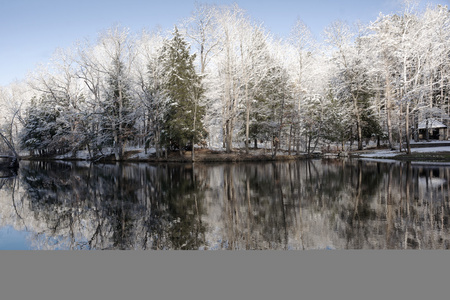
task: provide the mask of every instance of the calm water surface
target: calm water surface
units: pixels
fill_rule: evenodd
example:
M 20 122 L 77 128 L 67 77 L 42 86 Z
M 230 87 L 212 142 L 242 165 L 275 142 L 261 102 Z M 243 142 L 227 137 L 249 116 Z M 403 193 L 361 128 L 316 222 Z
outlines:
M 242 249 L 446 249 L 450 248 L 449 207 L 450 191 L 449 187 L 450 167 L 351 160 L 315 160 L 281 163 L 189 164 L 126 164 L 92 165 L 88 163 L 23 162 L 16 178 L 0 179 L 0 249 Z

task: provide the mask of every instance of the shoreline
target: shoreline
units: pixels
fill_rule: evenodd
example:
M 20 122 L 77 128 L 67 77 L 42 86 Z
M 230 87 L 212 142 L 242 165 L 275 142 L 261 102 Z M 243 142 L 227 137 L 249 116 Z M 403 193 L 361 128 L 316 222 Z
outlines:
M 195 162 L 204 163 L 226 163 L 249 162 L 263 162 L 290 161 L 310 159 L 343 159 L 347 158 L 356 159 L 373 159 L 406 162 L 437 163 L 450 163 L 450 146 L 448 151 L 428 151 L 414 152 L 408 155 L 403 152 L 390 151 L 379 149 L 356 151 L 345 153 L 322 153 L 290 155 L 282 153 L 274 157 L 270 154 L 255 153 L 253 149 L 248 155 L 240 150 L 229 153 L 202 149 L 196 152 Z M 118 162 L 129 163 L 193 163 L 191 156 L 191 151 L 186 151 L 182 156 L 178 153 L 170 153 L 168 157 L 157 158 L 151 155 L 146 156 L 138 155 L 142 152 L 128 151 L 123 160 L 116 160 L 113 154 L 102 158 L 93 160 L 85 157 L 55 156 L 40 157 L 38 156 L 22 156 L 19 160 L 28 161 L 86 161 L 96 163 L 114 163 Z
M 197 148 L 195 151 L 195 159 L 193 162 L 191 156 L 191 151 L 184 151 L 181 153 L 177 151 L 169 152 L 167 158 L 164 156 L 157 158 L 155 153 L 155 149 L 151 148 L 146 154 L 142 148 L 129 148 L 125 150 L 124 158 L 120 160 L 116 160 L 112 150 L 108 150 L 109 153 L 99 157 L 91 158 L 87 151 L 78 151 L 75 156 L 70 152 L 64 155 L 38 156 L 34 156 L 24 155 L 20 156 L 20 160 L 29 161 L 82 161 L 96 163 L 114 163 L 118 162 L 131 163 L 219 163 L 260 162 L 289 161 L 311 159 L 373 159 L 396 162 L 450 163 L 450 146 L 448 141 L 440 142 L 415 143 L 411 154 L 407 154 L 396 149 L 368 147 L 363 150 L 337 151 L 327 152 L 315 152 L 311 154 L 303 153 L 297 153 L 293 150 L 289 156 L 289 151 L 282 149 L 278 149 L 276 157 L 272 156 L 272 152 L 270 149 L 258 148 L 250 148 L 248 154 L 243 148 L 234 148 L 231 153 L 226 153 L 224 149 L 213 149 Z
M 163 157 L 162 158 L 150 157 L 127 157 L 121 160 L 117 160 L 113 157 L 107 157 L 93 160 L 91 159 L 72 157 L 59 157 L 55 156 L 51 157 L 25 156 L 21 157 L 20 160 L 27 161 L 84 161 L 96 163 L 114 163 L 118 162 L 127 163 L 188 163 L 199 162 L 204 163 L 227 162 L 231 163 L 240 162 L 259 162 L 282 161 L 287 161 L 322 158 L 322 156 L 317 154 L 313 155 L 302 154 L 298 155 L 278 155 L 274 157 L 271 155 L 257 155 L 237 153 L 233 153 L 229 154 L 225 153 L 221 153 L 204 155 L 196 155 L 195 160 L 191 160 L 190 151 L 189 153 L 182 156 L 175 154 L 170 155 L 167 159 Z

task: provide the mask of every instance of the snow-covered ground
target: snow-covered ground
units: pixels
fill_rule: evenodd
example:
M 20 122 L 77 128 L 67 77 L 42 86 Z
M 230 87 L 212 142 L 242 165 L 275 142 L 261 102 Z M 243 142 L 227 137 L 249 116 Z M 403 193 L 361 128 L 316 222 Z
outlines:
M 373 152 L 361 154 L 360 157 L 375 158 L 373 157 L 382 158 L 390 158 L 404 153 L 397 150 L 374 150 Z M 446 146 L 448 147 L 438 147 L 416 148 L 412 148 L 411 151 L 413 153 L 427 153 L 446 152 L 450 152 L 450 147 Z
M 397 150 L 374 150 L 373 152 L 361 154 L 360 157 L 375 158 L 373 157 L 380 158 L 389 158 L 394 157 L 403 153 L 405 153 Z M 442 147 L 436 147 L 416 148 L 412 148 L 411 151 L 413 153 L 427 153 L 446 152 L 450 152 L 450 146 L 446 146 Z
M 90 159 L 89 152 L 86 150 L 81 150 L 83 151 L 78 151 L 76 157 L 78 159 L 84 160 L 88 160 Z M 72 152 L 62 155 L 55 156 L 56 159 L 62 159 L 60 160 L 72 158 Z
M 127 149 L 127 151 L 137 150 L 135 151 L 141 150 L 141 152 L 139 152 L 130 156 L 130 159 L 146 159 L 150 156 L 156 153 L 156 149 L 155 148 L 151 148 L 147 150 L 147 155 L 144 150 L 139 148 L 134 148 L 136 149 Z
M 362 157 L 371 158 L 377 157 L 375 158 L 389 158 L 394 157 L 400 154 L 401 153 L 397 150 L 393 151 L 385 150 L 380 150 L 378 151 L 374 151 L 369 153 L 365 153 L 358 156 Z
M 418 148 L 413 148 L 411 149 L 412 153 L 424 153 L 441 152 L 450 152 L 450 146 L 446 146 L 442 147 L 436 147 Z

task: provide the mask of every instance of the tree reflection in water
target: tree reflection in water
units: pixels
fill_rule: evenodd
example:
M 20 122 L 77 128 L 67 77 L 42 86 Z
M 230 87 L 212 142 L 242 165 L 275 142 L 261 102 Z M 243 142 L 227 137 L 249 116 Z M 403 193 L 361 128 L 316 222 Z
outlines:
M 4 180 L 0 183 L 1 225 L 31 232 L 31 249 L 435 249 L 447 249 L 449 245 L 449 183 L 450 167 L 412 165 L 408 163 L 387 163 L 351 160 L 312 160 L 276 163 L 208 164 L 162 164 L 158 165 L 129 164 L 94 165 L 83 163 L 31 162 L 22 164 L 18 178 Z

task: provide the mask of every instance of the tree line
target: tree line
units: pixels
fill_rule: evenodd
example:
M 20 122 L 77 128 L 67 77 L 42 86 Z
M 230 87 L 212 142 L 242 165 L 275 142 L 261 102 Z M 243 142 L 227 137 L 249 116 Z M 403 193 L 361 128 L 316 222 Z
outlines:
M 317 41 L 302 20 L 297 21 L 288 38 L 278 39 L 236 5 L 226 6 L 198 4 L 190 17 L 179 24 L 169 33 L 158 30 L 136 34 L 125 28 L 113 27 L 100 34 L 97 40 L 78 42 L 71 48 L 58 50 L 49 64 L 38 68 L 25 80 L 0 88 L 1 134 L 14 146 L 38 156 L 87 150 L 92 159 L 113 153 L 117 159 L 122 159 L 126 148 L 155 149 L 158 158 L 172 150 L 194 149 L 194 145 L 204 144 L 230 152 L 236 147 L 243 147 L 248 152 L 251 148 L 270 147 L 274 156 L 282 148 L 290 153 L 312 153 L 321 145 L 338 145 L 342 149 L 355 143 L 360 150 L 370 138 L 391 146 L 406 144 L 406 151 L 410 152 L 410 140 L 418 138 L 418 122 L 436 117 L 445 123 L 450 113 L 449 91 L 450 59 L 450 12 L 446 6 L 429 6 L 421 11 L 406 1 L 402 13 L 382 15 L 368 25 L 358 24 L 354 26 L 338 21 L 332 23 L 324 30 L 322 42 Z

